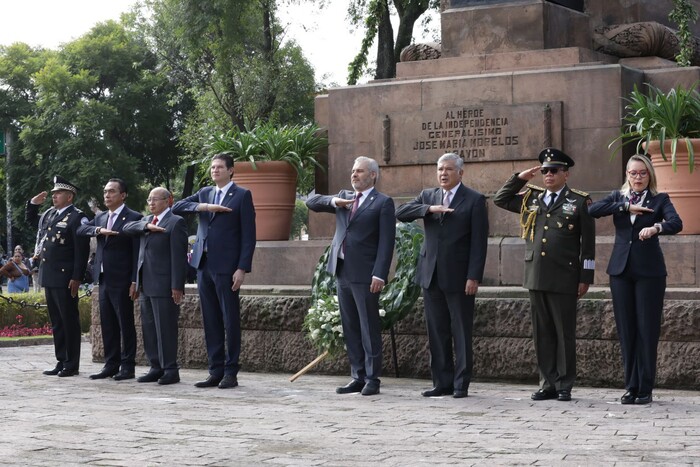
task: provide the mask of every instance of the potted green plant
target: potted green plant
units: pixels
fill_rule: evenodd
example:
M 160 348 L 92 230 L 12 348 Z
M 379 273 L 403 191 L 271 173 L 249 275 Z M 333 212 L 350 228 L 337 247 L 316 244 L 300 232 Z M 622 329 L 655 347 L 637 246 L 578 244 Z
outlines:
M 623 125 L 621 134 L 608 145 L 610 149 L 614 148 L 611 158 L 624 146 L 630 143 L 636 143 L 637 153 L 647 154 L 654 164 L 659 191 L 666 192 L 672 197 L 674 204 L 684 221 L 683 234 L 693 234 L 700 233 L 700 221 L 695 213 L 700 199 L 700 177 L 694 176 L 695 154 L 700 147 L 700 94 L 696 89 L 696 84 L 686 88 L 678 86 L 665 92 L 650 84 L 646 84 L 649 93 L 643 93 L 635 86 L 626 100 L 625 113 L 622 119 Z M 677 170 L 679 166 L 688 168 L 681 170 Z
M 221 153 L 230 154 L 234 160 L 234 181 L 251 190 L 256 211 L 257 240 L 289 240 L 292 219 L 295 203 L 296 193 L 307 193 L 313 189 L 315 169 L 321 167 L 316 158 L 318 154 L 327 144 L 327 140 L 317 125 L 276 126 L 267 122 L 245 131 L 233 130 L 221 135 L 214 136 L 208 148 L 210 155 Z

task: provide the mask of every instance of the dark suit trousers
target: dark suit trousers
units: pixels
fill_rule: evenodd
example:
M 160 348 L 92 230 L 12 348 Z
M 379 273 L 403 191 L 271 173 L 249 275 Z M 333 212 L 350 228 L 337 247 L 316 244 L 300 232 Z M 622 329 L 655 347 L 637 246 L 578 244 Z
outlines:
M 533 326 L 533 337 L 540 377 L 540 388 L 547 391 L 571 390 L 576 379 L 576 342 L 575 338 L 577 298 L 576 294 L 564 294 L 530 290 L 531 314 Z
M 45 295 L 50 319 L 52 326 L 53 339 L 55 348 L 55 353 L 57 361 L 62 363 L 64 369 L 79 370 L 81 339 L 80 319 L 78 307 L 78 296 L 72 298 L 69 287 L 45 287 Z
M 129 296 L 129 287 L 111 287 L 104 283 L 99 286 L 99 294 L 100 316 L 106 368 L 115 369 L 121 367 L 123 371 L 133 372 L 135 367 L 136 343 L 136 337 L 133 302 Z
M 338 296 L 344 339 L 346 345 L 351 368 L 351 378 L 361 381 L 374 380 L 378 381 L 382 370 L 382 350 L 381 323 L 379 315 L 379 293 L 370 293 L 370 283 L 353 283 L 344 279 L 342 261 L 339 261 L 337 271 L 337 280 Z
M 467 296 L 464 292 L 448 293 L 443 291 L 436 285 L 435 276 L 429 288 L 423 290 L 425 314 L 429 340 L 431 373 L 434 387 L 444 389 L 453 389 L 467 390 L 472 376 L 473 364 L 472 338 L 475 296 Z
M 231 288 L 233 283 L 231 274 L 218 274 L 211 272 L 205 261 L 203 268 L 197 271 L 198 290 L 200 298 L 209 365 L 209 373 L 217 378 L 227 375 L 237 375 L 239 368 L 239 361 L 241 344 L 240 306 L 239 291 L 233 292 Z
M 610 276 L 610 284 L 617 330 L 620 342 L 623 360 L 625 383 L 626 389 L 636 390 L 640 393 L 651 393 L 654 385 L 656 370 L 657 352 L 666 283 L 666 277 L 640 277 L 625 270 L 621 276 Z
M 140 299 L 140 306 L 144 346 L 144 351 L 152 369 L 167 372 L 173 372 L 178 370 L 177 358 L 178 340 L 178 328 L 179 306 L 174 303 L 172 297 L 149 297 L 142 293 Z

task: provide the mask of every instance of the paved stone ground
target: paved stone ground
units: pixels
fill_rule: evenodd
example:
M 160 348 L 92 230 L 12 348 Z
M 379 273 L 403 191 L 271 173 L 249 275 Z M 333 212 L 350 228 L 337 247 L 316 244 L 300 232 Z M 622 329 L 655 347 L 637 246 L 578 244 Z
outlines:
M 241 373 L 239 389 L 196 389 L 192 383 L 207 376 L 204 370 L 182 370 L 180 384 L 165 387 L 154 384 L 88 380 L 88 375 L 101 369 L 101 364 L 91 362 L 90 345 L 84 343 L 81 376 L 63 379 L 41 375 L 41 370 L 53 366 L 52 347 L 45 345 L 0 349 L 0 400 L 3 408 L 0 423 L 0 465 L 56 466 L 83 464 L 116 466 L 167 465 L 314 465 L 343 466 L 373 464 L 392 466 L 455 465 L 700 465 L 700 392 L 658 389 L 650 406 L 620 406 L 621 389 L 575 388 L 573 402 L 546 401 L 535 403 L 529 399 L 533 386 L 473 382 L 468 399 L 438 398 L 425 399 L 418 394 L 430 384 L 424 380 L 384 378 L 380 396 L 335 395 L 334 387 L 346 383 L 349 378 L 308 375 L 291 384 L 284 374 Z

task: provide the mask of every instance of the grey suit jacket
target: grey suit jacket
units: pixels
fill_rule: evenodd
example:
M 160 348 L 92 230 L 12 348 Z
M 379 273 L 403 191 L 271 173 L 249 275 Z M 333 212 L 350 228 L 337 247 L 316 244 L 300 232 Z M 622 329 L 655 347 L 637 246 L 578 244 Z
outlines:
M 350 209 L 332 207 L 331 202 L 334 196 L 315 195 L 307 200 L 306 204 L 312 211 L 334 213 L 336 217 L 336 230 L 331 245 L 331 252 L 327 269 L 329 273 L 336 274 L 338 254 L 345 243 L 344 264 L 344 276 L 351 282 L 370 284 L 373 276 L 388 282 L 388 276 L 394 249 L 395 231 L 394 203 L 391 198 L 373 189 L 365 200 L 350 220 Z M 354 191 L 342 190 L 337 196 L 344 199 L 354 199 Z
M 129 235 L 141 235 L 137 269 L 137 286 L 146 296 L 157 297 L 172 297 L 172 290 L 184 290 L 187 268 L 187 251 L 188 245 L 186 224 L 183 218 L 168 212 L 163 218 L 159 218 L 158 225 L 166 229 L 166 231 L 154 233 L 146 230 L 146 225 L 152 221 L 153 215 L 146 216 L 142 220 L 130 222 L 124 225 L 123 232 Z

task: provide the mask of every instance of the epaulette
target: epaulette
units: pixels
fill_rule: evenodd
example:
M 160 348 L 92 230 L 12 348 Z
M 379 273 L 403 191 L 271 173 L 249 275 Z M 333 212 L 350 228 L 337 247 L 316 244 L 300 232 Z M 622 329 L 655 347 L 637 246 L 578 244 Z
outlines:
M 571 191 L 584 197 L 588 197 L 590 196 L 589 193 L 579 190 L 571 188 L 570 187 L 570 191 Z
M 539 191 L 546 191 L 546 188 L 541 187 L 531 184 L 528 183 L 526 186 L 528 188 Z

